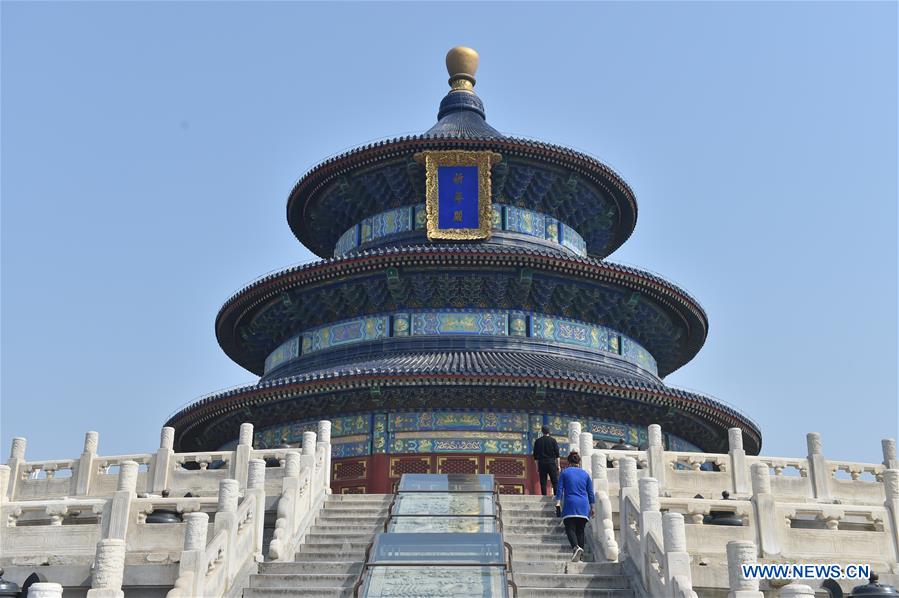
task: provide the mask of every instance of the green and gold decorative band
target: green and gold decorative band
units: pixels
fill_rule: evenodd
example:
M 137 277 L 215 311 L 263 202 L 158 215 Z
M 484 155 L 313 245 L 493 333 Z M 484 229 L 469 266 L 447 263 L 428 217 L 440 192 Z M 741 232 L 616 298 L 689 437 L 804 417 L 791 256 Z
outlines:
M 501 154 L 490 151 L 447 150 L 439 151 L 429 150 L 413 155 L 414 159 L 425 166 L 426 229 L 429 240 L 481 240 L 489 238 L 492 227 L 492 212 L 491 167 L 502 160 Z
M 332 417 L 332 456 L 336 458 L 357 457 L 386 452 L 393 454 L 448 453 L 529 454 L 535 439 L 541 435 L 541 427 L 546 425 L 558 440 L 563 456 L 568 452 L 567 424 L 572 421 L 582 422 L 584 431 L 593 433 L 595 441 L 617 442 L 621 438 L 637 446 L 645 444 L 649 439 L 645 425 L 580 416 L 576 417 L 555 414 L 529 413 L 525 411 L 455 410 L 425 410 L 384 413 L 362 413 L 354 415 Z M 254 439 L 255 446 L 276 446 L 283 442 L 300 442 L 304 432 L 317 430 L 317 419 L 285 422 L 255 430 Z M 665 441 L 669 450 L 700 452 L 700 448 L 676 435 L 666 432 Z M 222 450 L 232 450 L 237 441 L 226 446 Z
M 342 321 L 304 331 L 279 345 L 265 360 L 265 373 L 291 361 L 323 351 L 349 345 L 399 337 L 443 336 L 450 335 L 528 338 L 565 347 L 615 356 L 657 376 L 657 363 L 648 351 L 633 339 L 610 328 L 579 321 L 516 310 L 443 309 L 410 311 L 373 315 Z
M 583 238 L 575 229 L 551 216 L 536 211 L 493 202 L 491 209 L 491 222 L 492 232 L 507 232 L 532 237 L 558 246 L 584 258 L 587 254 L 586 244 Z M 340 257 L 366 244 L 387 240 L 395 236 L 426 229 L 426 208 L 425 203 L 391 209 L 369 217 L 349 229 L 339 238 L 334 250 L 334 257 Z

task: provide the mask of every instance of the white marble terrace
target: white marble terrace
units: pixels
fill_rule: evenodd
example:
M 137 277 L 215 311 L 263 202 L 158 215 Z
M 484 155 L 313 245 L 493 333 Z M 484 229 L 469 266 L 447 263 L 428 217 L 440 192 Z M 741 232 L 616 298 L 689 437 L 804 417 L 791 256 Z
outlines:
M 820 434 L 807 434 L 808 454 L 804 459 L 745 455 L 740 429 L 730 429 L 730 450 L 726 455 L 663 451 L 661 427 L 650 425 L 649 444 L 645 451 L 594 451 L 592 434 L 580 432 L 580 424 L 572 423 L 569 430 L 569 441 L 578 444 L 586 467 L 591 469 L 597 494 L 597 519 L 593 526 L 594 549 L 608 559 L 628 561 L 650 596 L 694 596 L 693 591 L 704 597 L 752 598 L 763 596 L 803 596 L 807 585 L 817 589 L 821 582 L 808 581 L 780 589 L 777 584 L 746 580 L 734 575 L 742 562 L 779 563 L 868 564 L 886 581 L 895 585 L 899 578 L 899 482 L 895 440 L 882 440 L 883 463 L 871 464 L 831 460 L 824 457 Z M 704 524 L 713 512 L 730 513 L 743 521 L 740 527 Z M 844 592 L 863 582 L 841 581 Z M 724 490 L 731 496 L 722 500 Z
M 302 449 L 253 450 L 253 425 L 241 424 L 237 449 L 223 452 L 177 453 L 173 452 L 174 429 L 163 428 L 157 453 L 98 456 L 98 433 L 88 431 L 82 455 L 74 460 L 26 461 L 26 439 L 14 438 L 8 464 L 0 466 L 0 564 L 6 571 L 4 578 L 21 584 L 35 570 L 53 583 L 40 585 L 41 596 L 56 596 L 63 587 L 67 596 L 112 597 L 132 596 L 207 597 L 240 595 L 248 577 L 262 560 L 290 560 L 330 490 L 330 421 L 321 421 L 316 432 L 304 432 Z M 146 523 L 147 516 L 157 510 L 175 511 L 184 520 L 176 523 Z M 263 527 L 267 510 L 275 519 L 267 554 L 263 554 Z
M 63 586 L 66 596 L 114 597 L 129 596 L 238 596 L 261 560 L 290 561 L 330 490 L 330 422 L 322 421 L 317 433 L 305 432 L 302 449 L 254 450 L 252 424 L 243 424 L 235 451 L 174 453 L 172 428 L 164 428 L 157 453 L 110 456 L 98 456 L 98 434 L 88 432 L 82 454 L 74 460 L 27 461 L 25 438 L 14 438 L 10 459 L 0 470 L 0 563 L 7 579 L 20 583 L 33 571 L 41 571 L 49 582 L 31 593 L 51 597 Z M 755 598 L 763 596 L 811 596 L 816 582 L 789 585 L 746 580 L 735 574 L 741 562 L 868 563 L 888 583 L 899 581 L 899 473 L 894 440 L 882 440 L 883 463 L 873 464 L 828 460 L 818 434 L 807 434 L 808 455 L 801 458 L 746 456 L 739 429 L 731 430 L 728 454 L 711 454 L 664 451 L 660 426 L 650 426 L 649 445 L 645 451 L 593 450 L 593 437 L 574 422 L 569 428 L 569 441 L 580 448 L 585 467 L 593 474 L 597 496 L 597 514 L 591 538 L 597 560 L 623 561 L 647 596 Z M 156 510 L 176 511 L 184 520 L 177 523 L 146 523 L 147 516 Z M 707 517 L 716 512 L 734 515 L 743 526 L 709 525 Z M 263 554 L 263 528 L 267 511 L 275 532 Z M 861 582 L 841 582 L 845 591 Z

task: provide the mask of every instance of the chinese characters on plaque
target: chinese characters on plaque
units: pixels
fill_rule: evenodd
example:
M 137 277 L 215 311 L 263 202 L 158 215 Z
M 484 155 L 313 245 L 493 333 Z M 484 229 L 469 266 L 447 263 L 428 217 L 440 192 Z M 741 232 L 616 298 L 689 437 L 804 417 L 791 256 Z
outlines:
M 476 240 L 489 238 L 492 221 L 490 168 L 501 160 L 501 155 L 490 151 L 447 150 L 443 151 L 425 151 L 414 155 L 415 159 L 426 166 L 426 197 L 427 231 L 429 240 Z

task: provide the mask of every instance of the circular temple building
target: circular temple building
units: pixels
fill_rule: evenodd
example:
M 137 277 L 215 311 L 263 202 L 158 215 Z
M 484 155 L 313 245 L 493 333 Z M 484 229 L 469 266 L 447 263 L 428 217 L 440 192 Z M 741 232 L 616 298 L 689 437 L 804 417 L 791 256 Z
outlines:
M 216 337 L 228 357 L 261 378 L 258 383 L 208 396 L 179 411 L 166 423 L 176 429 L 176 451 L 214 450 L 235 445 L 240 422 L 253 422 L 257 448 L 299 443 L 321 418 L 332 420 L 333 464 L 332 481 L 334 492 L 390 492 L 403 473 L 490 473 L 497 477 L 503 492 L 527 493 L 536 488 L 536 469 L 530 457 L 532 443 L 546 424 L 567 451 L 567 422 L 579 420 L 598 442 L 645 444 L 648 424 L 661 423 L 668 450 L 727 452 L 729 427 L 741 428 L 746 452 L 759 453 L 761 432 L 749 418 L 712 398 L 666 386 L 662 379 L 691 360 L 705 342 L 709 322 L 701 306 L 687 292 L 651 273 L 605 261 L 633 232 L 637 215 L 636 197 L 622 178 L 599 160 L 567 148 L 501 134 L 486 122 L 484 105 L 473 90 L 478 57 L 472 49 L 454 48 L 447 56 L 451 90 L 441 101 L 436 124 L 424 133 L 363 146 L 318 164 L 302 177 L 288 196 L 287 220 L 297 239 L 323 260 L 284 269 L 250 283 L 225 302 L 216 319 Z

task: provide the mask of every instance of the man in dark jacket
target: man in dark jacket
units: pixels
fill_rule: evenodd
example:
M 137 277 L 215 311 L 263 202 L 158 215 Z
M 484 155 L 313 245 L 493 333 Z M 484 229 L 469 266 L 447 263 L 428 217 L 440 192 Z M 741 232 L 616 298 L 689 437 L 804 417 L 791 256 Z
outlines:
M 535 441 L 533 449 L 533 457 L 537 465 L 542 495 L 546 495 L 546 481 L 547 475 L 550 479 L 553 494 L 555 492 L 558 481 L 560 452 L 557 441 L 549 435 L 550 431 L 547 426 L 543 426 L 541 430 L 543 435 Z

